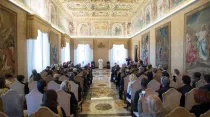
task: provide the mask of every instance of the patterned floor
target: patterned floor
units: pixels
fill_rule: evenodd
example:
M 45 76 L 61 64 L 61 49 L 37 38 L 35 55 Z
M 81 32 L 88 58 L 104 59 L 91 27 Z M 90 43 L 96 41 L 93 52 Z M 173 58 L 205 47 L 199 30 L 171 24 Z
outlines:
M 83 105 L 83 110 L 80 114 L 79 116 L 82 117 L 111 117 L 121 117 L 119 116 L 127 117 L 131 117 L 129 112 L 125 109 L 123 108 L 125 105 L 123 101 L 119 99 L 118 92 L 116 89 L 115 85 L 113 85 L 110 81 L 110 74 L 111 76 L 110 70 L 106 70 L 93 70 L 93 83 L 88 93 L 86 100 Z

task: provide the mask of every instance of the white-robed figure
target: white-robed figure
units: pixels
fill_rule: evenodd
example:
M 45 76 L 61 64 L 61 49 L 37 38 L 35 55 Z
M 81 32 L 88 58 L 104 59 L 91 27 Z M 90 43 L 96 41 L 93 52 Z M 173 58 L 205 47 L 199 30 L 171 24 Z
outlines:
M 101 59 L 98 60 L 99 65 L 99 69 L 103 69 L 103 60 Z

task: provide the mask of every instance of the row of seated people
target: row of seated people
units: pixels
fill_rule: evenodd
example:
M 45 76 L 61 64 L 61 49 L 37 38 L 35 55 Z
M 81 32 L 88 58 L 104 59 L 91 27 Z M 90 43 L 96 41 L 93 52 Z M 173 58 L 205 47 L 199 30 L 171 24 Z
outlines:
M 31 114 L 31 113 L 30 109 L 34 107 L 30 107 L 32 102 L 27 102 L 27 96 L 28 94 L 29 96 L 32 91 L 36 90 L 40 91 L 38 92 L 43 95 L 46 91 L 46 89 L 52 89 L 57 90 L 61 89 L 65 91 L 66 93 L 70 94 L 70 109 L 72 109 L 68 112 L 72 112 L 69 114 L 73 114 L 76 115 L 77 107 L 79 101 L 81 101 L 81 95 L 85 90 L 82 91 L 82 89 L 88 89 L 88 88 L 92 82 L 92 71 L 88 64 L 84 69 L 79 65 L 78 65 L 73 68 L 69 63 L 65 63 L 65 64 L 59 66 L 59 69 L 54 67 L 50 68 L 51 67 L 48 67 L 39 74 L 34 70 L 33 69 L 32 74 L 29 80 L 29 82 L 24 82 L 25 79 L 23 75 L 19 75 L 15 78 L 12 77 L 12 75 L 4 75 L 6 76 L 6 80 L 5 81 L 5 77 L 0 78 L 0 95 L 6 95 L 8 91 L 14 89 L 16 93 L 17 92 L 20 97 L 24 99 L 23 109 L 28 109 L 29 115 Z M 5 103 L 2 99 L 0 102 L 0 111 L 4 112 L 9 115 L 13 114 L 9 112 L 13 109 L 5 108 L 11 103 Z M 81 78 L 83 78 L 83 84 L 75 80 L 76 76 L 80 75 L 81 73 Z M 78 92 L 72 92 L 71 89 L 75 90 L 75 85 L 71 86 L 72 82 L 78 85 L 78 89 L 76 91 Z M 52 88 L 52 81 L 56 86 L 60 86 L 57 88 Z M 35 81 L 36 88 L 35 89 L 32 85 Z M 20 87 L 16 85 L 18 83 L 23 85 Z M 53 112 L 58 113 L 54 110 L 50 108 Z M 65 113 L 63 113 L 63 116 L 65 116 Z M 50 76 L 48 77 L 46 79 L 46 76 Z M 81 84 L 82 86 L 84 88 L 81 88 Z M 77 95 L 73 94 L 76 93 Z M 55 98 L 51 96 L 50 96 L 50 97 Z M 43 98 L 44 100 L 44 95 Z M 41 103 L 41 98 L 40 101 Z
M 191 82 L 191 78 L 187 75 L 180 75 L 178 70 L 176 68 L 174 71 L 175 73 L 171 79 L 170 77 L 166 67 L 162 69 L 158 69 L 154 68 L 152 70 L 152 66 L 150 65 L 147 67 L 149 68 L 146 72 L 143 67 L 140 67 L 138 73 L 129 75 L 132 72 L 128 72 L 131 70 L 126 70 L 125 74 L 122 78 L 121 76 L 121 81 L 124 81 L 123 77 L 124 78 L 127 76 L 129 76 L 130 81 L 128 82 L 127 89 L 127 93 L 126 97 L 127 99 L 131 99 L 132 95 L 132 84 L 134 84 L 137 79 L 140 78 L 142 82 L 139 82 L 141 86 L 141 89 L 137 91 L 133 93 L 132 106 L 134 111 L 137 111 L 137 103 L 139 99 L 139 93 L 146 88 L 147 88 L 147 84 L 151 81 L 155 80 L 156 82 L 160 80 L 160 84 L 159 88 L 154 88 L 154 90 L 156 90 L 159 95 L 159 97 L 162 101 L 162 95 L 166 92 L 171 88 L 171 85 L 179 91 L 182 95 L 180 101 L 180 106 L 185 106 L 185 93 L 189 92 L 195 85 L 201 75 L 199 72 L 194 73 L 194 77 L 196 78 L 192 78 L 192 84 Z M 199 105 L 194 106 L 191 110 L 194 113 L 198 116 L 202 113 L 206 112 L 209 108 L 210 110 L 210 106 L 207 106 L 208 102 L 207 100 L 207 102 Z M 210 75 L 206 74 L 208 75 L 204 75 L 204 78 L 206 82 L 206 85 L 200 88 L 207 91 L 209 91 Z M 199 106 L 204 108 L 202 110 L 198 110 Z M 121 83 L 121 87 L 123 84 L 125 83 Z M 158 77 L 162 77 L 160 78 L 158 80 Z M 121 68 L 121 72 L 122 74 L 122 70 Z M 123 90 L 123 88 L 120 89 Z M 146 79 L 148 80 L 143 80 Z

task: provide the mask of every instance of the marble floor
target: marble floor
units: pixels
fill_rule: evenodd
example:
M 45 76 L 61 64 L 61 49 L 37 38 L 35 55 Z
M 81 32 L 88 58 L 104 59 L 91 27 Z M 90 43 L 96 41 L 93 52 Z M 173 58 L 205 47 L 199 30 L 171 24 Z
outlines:
M 119 99 L 118 92 L 116 89 L 116 86 L 112 83 L 110 82 L 110 78 L 111 74 L 110 70 L 104 69 L 106 70 L 93 70 L 93 83 L 83 104 L 83 110 L 79 115 L 79 117 L 121 117 L 121 116 L 126 117 L 131 117 L 130 114 L 130 112 L 123 108 L 125 106 L 124 101 Z

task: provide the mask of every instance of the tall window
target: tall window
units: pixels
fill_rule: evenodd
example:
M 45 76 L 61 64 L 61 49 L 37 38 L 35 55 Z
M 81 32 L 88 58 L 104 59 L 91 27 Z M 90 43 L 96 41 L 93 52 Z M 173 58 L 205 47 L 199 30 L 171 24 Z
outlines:
M 70 61 L 70 43 L 66 42 L 66 47 L 62 48 L 61 51 L 61 57 L 62 63 L 69 61 Z
M 74 63 L 77 64 L 82 64 L 80 65 L 84 66 L 89 63 L 91 63 L 91 62 L 93 59 L 93 50 L 91 49 L 89 44 L 78 44 L 77 50 L 76 48 L 75 51 L 75 56 L 74 61 L 75 59 Z
M 48 66 L 50 65 L 50 44 L 48 38 L 48 34 L 46 33 L 42 33 L 39 29 L 38 31 L 38 35 L 37 39 L 31 39 L 27 40 L 27 57 L 28 73 L 28 77 L 30 77 L 31 73 L 32 70 L 35 69 L 38 71 L 36 72 L 40 72 Z
M 114 44 L 112 48 L 109 52 L 109 58 L 111 66 L 113 66 L 115 62 L 116 63 L 120 65 L 120 66 L 125 63 L 126 63 L 126 60 L 124 60 L 128 57 L 128 53 L 126 48 L 124 48 L 124 44 L 118 45 Z

